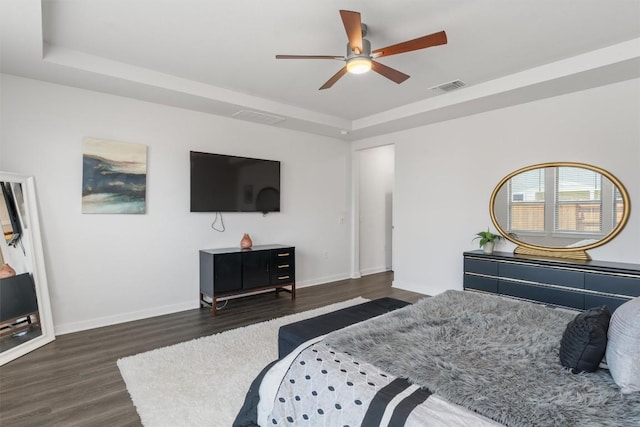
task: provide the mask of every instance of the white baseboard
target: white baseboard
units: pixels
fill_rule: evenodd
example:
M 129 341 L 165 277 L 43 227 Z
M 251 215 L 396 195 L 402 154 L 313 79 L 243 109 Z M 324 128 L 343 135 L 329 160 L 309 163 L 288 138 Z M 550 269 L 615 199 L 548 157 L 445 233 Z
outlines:
M 296 282 L 296 288 L 300 288 L 317 285 L 336 281 L 345 280 L 351 278 L 348 273 L 343 273 L 343 274 L 328 276 L 323 277 L 304 281 Z
M 182 303 L 156 307 L 139 311 L 124 313 L 116 315 L 97 318 L 84 321 L 67 323 L 54 326 L 55 334 L 60 335 L 102 327 L 109 326 L 130 321 L 139 320 L 152 317 L 179 312 L 200 307 L 198 301 L 190 301 Z
M 423 283 L 418 283 L 403 281 L 394 280 L 391 287 L 414 292 L 419 293 L 426 295 L 433 296 L 437 295 L 447 290 L 451 289 L 458 290 L 462 290 L 462 287 L 440 286 L 428 286 Z
M 375 274 L 383 272 L 390 271 L 391 269 L 390 267 L 382 266 L 380 267 L 376 267 L 364 269 L 361 270 L 361 276 L 365 276 L 373 274 Z
M 424 284 L 415 283 L 403 281 L 393 280 L 392 283 L 392 287 L 400 289 L 419 293 L 423 293 L 425 292 L 425 288 Z
M 60 335 L 92 329 L 107 326 L 164 315 L 197 308 L 200 306 L 198 301 L 190 301 L 181 303 L 158 307 L 132 312 L 92 319 L 84 321 L 67 323 L 54 326 L 55 334 Z M 300 288 L 317 285 L 351 278 L 345 273 L 338 275 L 328 276 L 300 282 L 296 282 L 296 287 Z M 229 299 L 261 293 L 272 292 L 272 290 L 264 290 L 230 297 Z

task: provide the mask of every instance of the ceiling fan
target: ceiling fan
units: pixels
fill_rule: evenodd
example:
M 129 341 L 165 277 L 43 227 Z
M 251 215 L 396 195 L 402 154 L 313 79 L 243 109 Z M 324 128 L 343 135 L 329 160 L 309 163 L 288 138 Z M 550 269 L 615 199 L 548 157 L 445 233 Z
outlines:
M 276 55 L 276 59 L 329 59 L 346 61 L 346 65 L 318 89 L 323 90 L 331 87 L 348 72 L 355 74 L 360 74 L 372 70 L 393 81 L 398 84 L 402 83 L 410 76 L 374 60 L 383 57 L 422 49 L 448 43 L 445 31 L 439 32 L 372 51 L 370 43 L 365 37 L 367 33 L 367 26 L 361 22 L 361 17 L 359 12 L 340 10 L 340 14 L 348 37 L 347 56 L 313 55 Z

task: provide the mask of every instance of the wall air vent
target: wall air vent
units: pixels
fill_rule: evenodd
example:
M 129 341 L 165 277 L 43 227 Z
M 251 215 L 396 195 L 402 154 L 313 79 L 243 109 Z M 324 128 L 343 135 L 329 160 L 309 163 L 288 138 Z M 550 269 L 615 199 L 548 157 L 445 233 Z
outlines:
M 276 124 L 285 120 L 285 118 L 277 116 L 254 111 L 245 110 L 241 110 L 231 115 L 235 118 L 268 125 L 272 125 Z
M 446 92 L 452 91 L 466 86 L 468 85 L 464 82 L 460 80 L 455 80 L 449 82 L 438 85 L 430 88 L 430 90 L 440 90 Z

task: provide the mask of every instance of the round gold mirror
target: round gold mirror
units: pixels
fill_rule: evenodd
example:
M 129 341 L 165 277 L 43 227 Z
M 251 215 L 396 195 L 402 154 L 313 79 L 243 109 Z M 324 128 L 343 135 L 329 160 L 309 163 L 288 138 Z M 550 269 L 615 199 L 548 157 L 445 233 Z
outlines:
M 626 225 L 630 212 L 630 202 L 628 193 L 620 181 L 607 171 L 591 165 L 571 162 L 558 162 L 533 165 L 514 171 L 500 181 L 491 195 L 490 206 L 491 219 L 497 230 L 507 239 L 518 245 L 514 253 L 588 260 L 590 256 L 584 251 L 602 245 L 613 239 Z

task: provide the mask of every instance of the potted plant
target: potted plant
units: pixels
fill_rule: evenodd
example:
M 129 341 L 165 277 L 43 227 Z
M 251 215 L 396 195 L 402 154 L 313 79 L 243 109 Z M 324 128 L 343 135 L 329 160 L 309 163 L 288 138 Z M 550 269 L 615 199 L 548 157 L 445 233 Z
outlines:
M 484 253 L 488 254 L 492 254 L 494 249 L 495 242 L 501 240 L 503 237 L 499 234 L 495 234 L 491 232 L 487 228 L 487 231 L 482 231 L 477 233 L 475 238 L 472 240 L 480 239 L 479 244 L 481 248 L 483 248 Z

